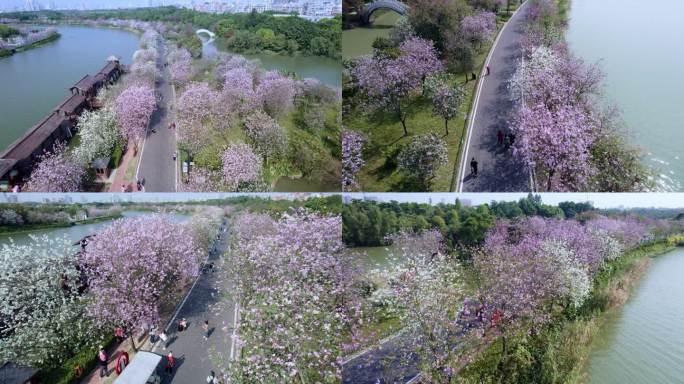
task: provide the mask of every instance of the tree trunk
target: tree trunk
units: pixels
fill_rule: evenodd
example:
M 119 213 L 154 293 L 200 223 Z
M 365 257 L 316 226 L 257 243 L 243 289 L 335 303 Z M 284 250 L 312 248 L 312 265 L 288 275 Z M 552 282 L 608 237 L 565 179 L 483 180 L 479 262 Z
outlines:
M 547 192 L 550 192 L 551 190 L 552 183 L 552 179 L 554 175 L 555 171 L 553 170 L 552 169 L 549 173 L 549 176 L 547 180 Z
M 449 135 L 448 124 L 448 119 L 445 119 L 445 131 L 447 136 Z
M 401 117 L 400 119 L 404 132 L 404 136 L 408 136 L 408 133 L 405 121 L 406 120 L 405 117 Z
M 131 343 L 132 346 L 134 351 L 137 352 L 138 350 L 135 344 L 134 335 L 132 331 L 131 334 L 129 336 Z

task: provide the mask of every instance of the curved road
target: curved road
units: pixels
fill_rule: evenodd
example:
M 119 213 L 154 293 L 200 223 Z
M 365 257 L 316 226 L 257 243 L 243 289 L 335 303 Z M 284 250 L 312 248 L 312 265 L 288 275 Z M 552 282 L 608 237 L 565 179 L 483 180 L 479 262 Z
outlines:
M 507 132 L 507 119 L 514 106 L 508 92 L 508 84 L 522 58 L 522 50 L 520 42 L 523 35 L 524 11 L 528 5 L 526 1 L 508 22 L 498 37 L 487 61 L 491 71 L 490 75 L 481 79 L 479 93 L 475 101 L 474 114 L 469 126 L 465 152 L 460 168 L 458 192 L 524 192 L 530 190 L 530 176 L 525 166 L 513 157 L 510 150 L 506 151 L 502 146 L 497 145 L 497 131 Z M 478 177 L 472 177 L 469 164 L 474 157 L 478 163 Z

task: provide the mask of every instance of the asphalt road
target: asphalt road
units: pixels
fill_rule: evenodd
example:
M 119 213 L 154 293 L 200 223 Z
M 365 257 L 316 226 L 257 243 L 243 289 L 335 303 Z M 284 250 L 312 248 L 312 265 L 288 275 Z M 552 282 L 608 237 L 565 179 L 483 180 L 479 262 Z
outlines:
M 483 79 L 469 140 L 466 147 L 465 172 L 461 172 L 462 182 L 460 191 L 469 192 L 524 192 L 530 190 L 529 173 L 525 166 L 513 157 L 510 150 L 506 150 L 497 143 L 497 131 L 507 132 L 507 121 L 514 105 L 509 95 L 508 84 L 522 58 L 522 50 L 520 42 L 523 35 L 524 11 L 528 4 L 524 3 L 500 35 L 489 62 L 490 74 Z M 469 164 L 473 158 L 478 162 L 478 177 L 472 177 Z
M 171 377 L 164 377 L 164 383 L 204 383 L 211 370 L 219 373 L 217 358 L 221 359 L 223 367 L 231 352 L 232 337 L 235 305 L 230 298 L 231 285 L 225 278 L 227 274 L 222 272 L 223 264 L 223 255 L 228 247 L 229 232 L 226 230 L 221 232 L 219 240 L 215 243 L 215 249 L 210 254 L 207 264 L 214 263 L 213 271 L 209 268 L 205 267 L 197 283 L 183 305 L 167 333 L 169 337 L 165 347 L 163 342 L 158 343 L 153 351 L 160 354 L 165 355 L 171 350 L 176 360 L 176 369 Z M 177 331 L 178 320 L 186 318 L 189 328 L 182 332 Z M 205 340 L 202 325 L 205 320 L 209 321 L 209 338 Z
M 405 332 L 350 360 L 343 365 L 342 374 L 342 384 L 383 384 L 406 383 L 419 373 L 418 369 L 420 358 L 414 351 L 413 339 Z
M 175 130 L 167 128 L 174 119 L 174 114 L 170 107 L 173 99 L 173 92 L 168 69 L 164 67 L 165 57 L 165 49 L 161 39 L 158 46 L 159 57 L 157 61 L 157 66 L 161 75 L 157 79 L 155 86 L 157 97 L 161 96 L 162 100 L 158 103 L 158 107 L 151 117 L 144 146 L 142 150 L 137 176 L 139 180 L 144 181 L 145 192 L 175 192 L 177 163 L 173 159 L 173 155 L 177 150 L 175 134 Z

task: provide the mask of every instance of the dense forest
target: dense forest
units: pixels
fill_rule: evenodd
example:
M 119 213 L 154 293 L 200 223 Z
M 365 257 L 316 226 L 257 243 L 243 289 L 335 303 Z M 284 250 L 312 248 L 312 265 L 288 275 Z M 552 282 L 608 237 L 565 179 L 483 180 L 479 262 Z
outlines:
M 261 13 L 217 14 L 200 12 L 189 9 L 170 7 L 88 11 L 49 11 L 5 13 L 3 17 L 18 20 L 22 22 L 33 22 L 45 18 L 52 20 L 83 20 L 116 19 L 168 23 L 175 28 L 179 26 L 188 26 L 209 29 L 225 40 L 230 48 L 237 52 L 252 52 L 269 51 L 286 54 L 302 53 L 302 54 L 340 58 L 341 50 L 341 17 L 313 22 L 295 16 L 289 17 L 276 16 L 270 13 Z
M 494 226 L 496 219 L 502 218 L 509 219 L 534 216 L 549 218 L 573 218 L 583 222 L 599 214 L 615 215 L 635 214 L 646 217 L 668 219 L 679 219 L 684 216 L 680 210 L 656 209 L 639 209 L 627 211 L 615 209 L 605 210 L 598 210 L 590 203 L 563 202 L 557 205 L 548 205 L 543 203 L 540 196 L 531 194 L 517 201 L 497 201 L 477 206 L 464 206 L 458 199 L 452 204 L 443 204 L 433 205 L 422 203 L 379 202 L 355 200 L 343 206 L 343 240 L 349 246 L 380 246 L 386 244 L 385 237 L 401 230 L 407 229 L 418 232 L 434 228 L 441 230 L 449 247 L 478 245 L 483 239 L 487 230 Z

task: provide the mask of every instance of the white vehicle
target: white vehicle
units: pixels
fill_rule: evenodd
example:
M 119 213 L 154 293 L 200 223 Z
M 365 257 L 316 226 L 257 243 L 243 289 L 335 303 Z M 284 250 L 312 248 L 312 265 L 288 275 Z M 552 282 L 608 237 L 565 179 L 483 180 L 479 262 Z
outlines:
M 121 375 L 116 378 L 113 384 L 161 384 L 161 378 L 157 371 L 163 358 L 161 355 L 155 353 L 144 351 L 139 351 L 134 357 L 130 364 L 122 371 Z

